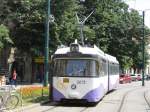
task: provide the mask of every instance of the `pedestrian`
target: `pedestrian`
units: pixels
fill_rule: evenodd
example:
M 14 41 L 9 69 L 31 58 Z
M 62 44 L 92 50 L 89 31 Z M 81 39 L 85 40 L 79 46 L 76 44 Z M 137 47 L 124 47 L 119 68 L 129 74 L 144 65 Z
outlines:
M 11 80 L 12 84 L 13 85 L 17 86 L 16 85 L 17 74 L 15 68 L 13 71 L 12 78 L 12 82 Z

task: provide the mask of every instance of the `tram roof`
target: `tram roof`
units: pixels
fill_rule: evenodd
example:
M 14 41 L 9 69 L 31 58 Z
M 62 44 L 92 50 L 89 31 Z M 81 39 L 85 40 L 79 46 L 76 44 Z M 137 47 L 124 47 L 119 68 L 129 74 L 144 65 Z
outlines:
M 118 63 L 119 65 L 119 63 L 116 58 L 116 57 L 110 55 L 105 53 L 101 50 L 95 45 L 92 47 L 84 46 L 80 46 L 78 43 L 79 47 L 79 51 L 77 52 L 87 55 L 96 55 L 102 57 L 103 59 L 107 59 L 109 61 L 114 63 Z M 64 54 L 71 53 L 70 48 L 71 47 L 62 46 L 60 47 L 56 50 L 55 55 L 59 55 Z M 76 42 L 75 44 L 77 44 Z
M 105 55 L 108 60 L 108 61 L 118 63 L 119 65 L 119 63 L 116 58 L 116 57 L 109 55 L 110 54 L 105 54 Z
M 82 47 L 83 46 L 79 46 L 79 52 L 83 54 L 97 55 L 101 56 L 101 57 L 105 58 L 105 53 L 101 50 L 95 45 L 93 46 L 95 47 L 90 47 L 86 46 Z M 55 53 L 55 55 L 60 54 L 68 54 L 66 53 L 71 52 L 70 49 L 70 47 L 65 47 L 61 48 L 58 48 Z

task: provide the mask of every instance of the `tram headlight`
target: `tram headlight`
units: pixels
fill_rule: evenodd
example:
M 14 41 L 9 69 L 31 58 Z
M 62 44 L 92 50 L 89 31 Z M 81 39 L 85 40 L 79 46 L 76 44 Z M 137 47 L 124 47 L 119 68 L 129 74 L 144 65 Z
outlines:
M 79 45 L 77 44 L 71 44 L 70 47 L 70 51 L 73 52 L 79 52 Z

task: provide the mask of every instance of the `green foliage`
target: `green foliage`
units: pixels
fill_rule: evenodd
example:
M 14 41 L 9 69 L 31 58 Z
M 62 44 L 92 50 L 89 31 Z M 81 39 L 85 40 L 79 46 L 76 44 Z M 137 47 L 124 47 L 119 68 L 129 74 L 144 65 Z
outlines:
M 43 47 L 44 39 L 43 41 L 44 30 L 44 26 L 45 12 L 44 7 L 45 9 L 45 0 L 10 0 L 6 0 L 5 4 L 2 4 L 9 10 L 2 10 L 2 12 L 6 12 L 5 11 L 9 14 L 5 15 L 4 13 L 5 20 L 4 21 L 0 20 L 5 23 L 8 27 L 10 31 L 11 37 L 14 42 L 14 45 L 19 49 L 27 52 L 31 52 L 32 51 L 31 48 L 37 49 L 41 51 L 43 51 Z
M 138 67 L 141 63 L 142 58 L 141 57 L 141 38 L 143 30 L 141 29 L 142 23 L 142 18 L 136 10 L 129 10 L 129 6 L 121 0 L 87 0 L 83 3 L 81 3 L 77 0 L 51 0 L 51 12 L 55 18 L 55 23 L 50 24 L 50 45 L 49 43 L 51 54 L 55 51 L 58 45 L 63 44 L 68 45 L 76 39 L 78 39 L 81 43 L 80 33 L 75 14 L 78 13 L 78 14 L 82 21 L 85 16 L 89 15 L 94 9 L 94 12 L 90 18 L 86 22 L 84 28 L 84 39 L 85 39 L 92 44 L 96 44 L 98 46 L 103 50 L 111 55 L 116 56 L 120 63 L 122 68 L 128 68 L 132 66 Z M 30 53 L 34 55 L 44 55 L 44 44 L 45 28 L 44 30 L 45 23 L 46 9 L 47 5 L 45 0 L 2 0 L 0 6 L 1 13 L 0 14 L 0 24 L 5 23 L 8 27 L 10 31 L 10 35 L 14 42 L 14 45 L 18 47 L 19 49 Z M 146 36 L 150 32 L 148 28 L 144 28 L 146 29 Z
M 55 18 L 55 24 L 57 24 L 57 30 L 53 31 L 54 33 L 55 31 L 58 37 L 57 38 L 59 41 L 61 45 L 61 43 L 64 44 L 69 45 L 70 43 L 70 42 L 74 41 L 74 34 L 77 29 L 76 26 L 76 20 L 75 13 L 78 8 L 78 6 L 76 2 L 77 1 L 71 0 L 60 0 L 62 1 L 58 0 L 52 0 L 52 14 L 54 14 Z M 52 35 L 52 37 L 55 37 L 55 35 Z
M 12 40 L 9 38 L 9 31 L 6 26 L 5 27 L 2 23 L 0 26 L 0 48 L 1 48 L 5 47 L 3 46 L 7 44 L 5 43 L 9 43 L 13 44 Z

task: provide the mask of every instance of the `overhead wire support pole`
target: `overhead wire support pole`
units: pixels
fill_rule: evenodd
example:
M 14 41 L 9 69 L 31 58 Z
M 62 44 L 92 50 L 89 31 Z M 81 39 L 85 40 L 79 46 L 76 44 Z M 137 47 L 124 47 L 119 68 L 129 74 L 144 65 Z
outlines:
M 85 21 L 94 13 L 94 9 L 84 20 L 83 23 L 85 23 Z
M 144 78 L 145 74 L 145 36 L 146 38 L 145 33 L 145 11 L 150 11 L 150 9 L 146 9 L 144 10 L 139 10 L 137 11 L 142 11 L 142 17 L 143 21 L 142 22 L 142 86 L 145 86 Z
M 50 9 L 50 0 L 47 0 L 47 9 L 46 22 L 46 26 L 45 39 L 45 59 L 44 57 L 45 61 L 44 66 L 45 64 L 44 73 L 45 73 L 44 76 L 44 81 L 43 85 L 46 86 L 48 85 L 48 81 L 49 69 L 49 23 Z
M 144 81 L 145 69 L 145 23 L 144 25 L 145 21 L 145 11 L 142 11 L 143 21 L 143 32 L 142 45 L 142 59 L 143 57 L 142 61 L 143 60 L 142 64 L 143 62 L 142 66 L 143 64 L 142 69 L 142 85 L 143 87 L 145 85 Z

